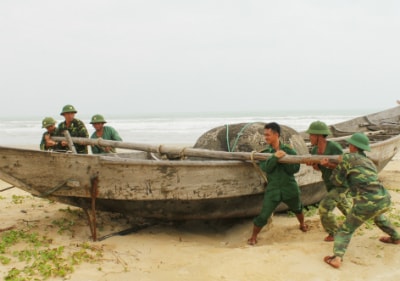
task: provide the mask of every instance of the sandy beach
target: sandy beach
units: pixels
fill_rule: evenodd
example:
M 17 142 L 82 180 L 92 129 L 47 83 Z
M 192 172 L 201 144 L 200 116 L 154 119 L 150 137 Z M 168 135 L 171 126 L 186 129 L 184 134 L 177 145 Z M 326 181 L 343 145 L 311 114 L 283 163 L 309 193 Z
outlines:
M 15 226 L 14 231 L 22 231 L 46 237 L 51 243 L 50 248 L 65 246 L 65 252 L 73 252 L 83 244 L 89 246 L 93 253 L 101 253 L 102 257 L 97 257 L 74 266 L 74 271 L 63 277 L 52 277 L 47 280 L 207 280 L 306 280 L 310 281 L 323 280 L 400 280 L 400 246 L 383 244 L 377 239 L 384 234 L 377 228 L 365 226 L 358 230 L 353 237 L 340 269 L 334 269 L 323 262 L 323 257 L 332 253 L 332 243 L 322 241 L 325 235 L 321 226 L 318 214 L 314 214 L 305 218 L 311 229 L 306 234 L 299 231 L 296 219 L 285 214 L 278 214 L 274 216 L 272 223 L 263 229 L 256 246 L 247 246 L 246 241 L 252 231 L 252 218 L 226 221 L 189 221 L 177 223 L 156 223 L 137 232 L 121 236 L 113 236 L 102 241 L 93 242 L 86 217 L 80 209 L 34 197 L 16 188 L 11 188 L 0 193 L 1 215 L 0 229 Z M 400 159 L 397 155 L 380 174 L 380 178 L 391 193 L 393 201 L 393 209 L 389 214 L 400 230 Z M 125 217 L 118 214 L 98 213 L 98 237 L 129 228 L 138 219 Z M 0 269 L 1 279 L 8 275 L 12 268 L 23 268 L 27 263 L 14 261 L 7 264 L 3 264 Z M 0 180 L 0 190 L 6 189 L 10 185 Z M 0 253 L 0 257 L 13 255 Z M 10 232 L 4 230 L 2 236 Z

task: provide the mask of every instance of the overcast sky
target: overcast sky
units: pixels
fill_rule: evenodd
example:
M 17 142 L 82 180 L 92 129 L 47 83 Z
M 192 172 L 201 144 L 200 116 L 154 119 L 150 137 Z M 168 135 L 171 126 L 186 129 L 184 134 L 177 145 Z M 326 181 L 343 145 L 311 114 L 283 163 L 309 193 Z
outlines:
M 42 116 L 59 114 L 63 105 L 71 103 L 81 112 L 109 114 L 128 113 L 215 112 L 306 109 L 382 109 L 395 106 L 400 94 L 400 1 L 360 1 L 342 0 L 329 1 L 211 0 L 192 1 L 188 0 L 153 0 L 33 1 L 1 0 L 0 5 L 0 70 L 1 116 L 14 116 L 32 114 Z

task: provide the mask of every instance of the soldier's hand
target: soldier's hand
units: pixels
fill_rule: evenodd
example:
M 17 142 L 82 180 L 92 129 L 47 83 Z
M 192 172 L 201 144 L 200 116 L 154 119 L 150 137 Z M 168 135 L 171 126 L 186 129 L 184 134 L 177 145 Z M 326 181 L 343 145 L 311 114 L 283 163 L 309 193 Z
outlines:
M 313 166 L 314 164 L 315 163 L 311 160 L 304 160 L 304 164 L 308 165 L 309 166 Z
M 320 171 L 319 165 L 316 163 L 312 163 L 312 166 L 314 170 L 319 171 Z
M 286 154 L 286 152 L 282 150 L 277 150 L 279 151 L 276 151 L 274 155 L 279 159 L 285 156 Z
M 323 166 L 324 166 L 328 165 L 329 161 L 329 159 L 327 158 L 323 158 L 320 160 L 320 164 Z

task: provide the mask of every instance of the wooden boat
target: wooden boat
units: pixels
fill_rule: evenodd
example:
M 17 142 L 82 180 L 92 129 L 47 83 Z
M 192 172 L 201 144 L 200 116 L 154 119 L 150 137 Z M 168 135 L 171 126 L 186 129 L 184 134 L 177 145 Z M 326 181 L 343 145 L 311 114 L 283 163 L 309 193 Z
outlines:
M 383 111 L 363 116 L 358 117 L 350 120 L 335 124 L 329 126 L 334 136 L 338 137 L 341 136 L 346 136 L 350 135 L 355 132 L 372 132 L 381 130 L 385 130 L 385 134 L 391 134 L 389 135 L 397 134 L 400 130 L 400 125 L 399 106 Z M 387 137 L 383 137 L 384 139 Z
M 5 181 L 36 196 L 43 197 L 63 203 L 84 208 L 93 219 L 96 210 L 108 211 L 134 215 L 140 217 L 170 220 L 227 218 L 255 216 L 260 212 L 265 186 L 265 180 L 255 164 L 259 160 L 269 156 L 261 153 L 212 151 L 200 148 L 185 148 L 107 141 L 100 139 L 95 140 L 72 138 L 69 141 L 112 146 L 137 150 L 131 153 L 120 153 L 109 155 L 88 155 L 31 150 L 6 147 L 0 147 L 0 179 Z M 378 169 L 382 170 L 398 151 L 400 144 L 399 128 L 400 106 L 388 110 L 357 118 L 331 126 L 333 133 L 332 137 L 361 130 L 370 135 L 372 152 L 368 154 L 376 162 Z M 304 205 L 314 204 L 320 201 L 326 192 L 319 172 L 315 172 L 310 166 L 302 165 L 296 178 L 301 188 Z M 306 141 L 301 137 L 305 133 L 292 132 L 287 138 L 301 154 L 297 156 L 286 156 L 281 160 L 291 163 L 302 163 L 308 159 L 319 161 L 320 156 L 309 156 Z M 285 210 L 283 203 L 277 211 Z M 369 120 L 368 125 L 364 125 L 364 120 Z M 263 129 L 263 122 L 258 126 Z M 345 138 L 339 137 L 338 142 Z M 338 158 L 333 156 L 332 161 Z M 168 156 L 165 160 L 162 156 Z

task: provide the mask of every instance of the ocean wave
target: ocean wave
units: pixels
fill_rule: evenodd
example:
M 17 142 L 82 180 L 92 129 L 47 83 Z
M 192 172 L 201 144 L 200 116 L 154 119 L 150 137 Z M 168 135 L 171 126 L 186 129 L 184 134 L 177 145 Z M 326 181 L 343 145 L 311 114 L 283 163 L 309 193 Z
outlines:
M 198 137 L 210 129 L 228 124 L 241 123 L 264 122 L 270 122 L 274 121 L 292 128 L 300 132 L 306 130 L 311 122 L 318 120 L 324 121 L 328 124 L 333 124 L 347 120 L 355 117 L 354 115 L 342 114 L 332 114 L 328 115 L 308 114 L 298 115 L 283 114 L 267 116 L 257 115 L 227 116 L 185 116 L 163 117 L 145 118 L 147 117 L 119 118 L 107 118 L 107 125 L 114 127 L 125 141 L 133 142 L 154 143 L 165 143 L 184 144 L 195 143 Z M 30 119 L 28 120 L 0 120 L 0 129 L 1 137 L 0 144 L 5 145 L 17 144 L 32 145 L 40 143 L 41 136 L 44 131 L 41 127 L 41 119 Z M 94 131 L 88 120 L 82 119 L 85 122 L 90 136 Z

